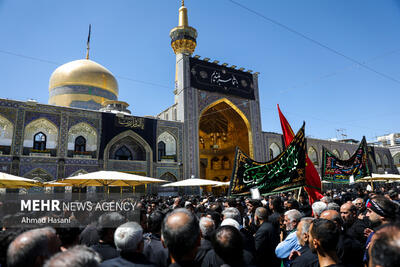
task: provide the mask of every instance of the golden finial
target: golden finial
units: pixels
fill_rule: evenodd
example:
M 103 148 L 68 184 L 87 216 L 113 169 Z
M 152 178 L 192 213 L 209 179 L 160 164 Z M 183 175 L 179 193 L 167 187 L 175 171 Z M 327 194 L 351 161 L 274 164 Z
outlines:
M 182 0 L 182 6 L 179 10 L 179 24 L 177 25 L 185 27 L 189 26 L 188 21 L 187 9 L 184 5 L 184 0 Z
M 91 24 L 89 24 L 89 30 L 87 44 L 87 48 L 86 59 L 89 59 L 90 41 L 91 33 Z
M 194 52 L 196 45 L 197 32 L 195 28 L 189 26 L 188 17 L 188 12 L 183 0 L 181 0 L 181 6 L 179 9 L 179 22 L 177 27 L 173 28 L 170 32 L 170 36 L 172 40 L 171 45 L 176 55 L 177 54 L 183 53 L 187 54 L 191 54 Z

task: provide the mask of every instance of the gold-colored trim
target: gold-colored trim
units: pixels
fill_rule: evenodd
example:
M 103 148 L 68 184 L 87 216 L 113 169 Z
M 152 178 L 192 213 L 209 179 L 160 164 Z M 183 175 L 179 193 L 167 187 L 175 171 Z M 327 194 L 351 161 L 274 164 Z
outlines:
M 89 95 L 81 94 L 62 94 L 64 95 L 59 95 L 49 98 L 49 103 L 50 105 L 63 106 L 70 107 L 72 101 L 89 101 L 91 100 L 101 105 L 101 103 L 102 103 L 107 100 L 103 97 Z
M 249 149 L 250 157 L 254 159 L 253 139 L 252 135 L 253 136 L 251 128 L 251 125 L 249 121 L 245 115 L 236 105 L 226 98 L 222 98 L 214 102 L 203 109 L 200 113 L 200 115 L 198 121 L 198 129 L 200 129 L 200 120 L 204 113 L 209 109 L 223 102 L 225 103 L 238 113 L 239 115 L 244 121 L 248 130 L 249 145 Z
M 187 53 L 192 54 L 194 51 L 196 47 L 196 42 L 186 39 L 180 39 L 182 40 L 177 40 L 170 44 L 173 49 L 175 54 L 183 53 Z

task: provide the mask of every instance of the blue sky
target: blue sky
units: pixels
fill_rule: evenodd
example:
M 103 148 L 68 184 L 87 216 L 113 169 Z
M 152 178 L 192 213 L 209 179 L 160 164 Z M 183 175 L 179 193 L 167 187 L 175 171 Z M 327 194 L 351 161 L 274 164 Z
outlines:
M 264 131 L 281 132 L 276 106 L 278 103 L 294 129 L 298 129 L 304 120 L 306 124 L 306 135 L 323 139 L 337 137 L 337 129 L 341 129 L 350 138 L 360 140 L 364 134 L 371 141 L 377 136 L 393 132 L 400 132 L 399 110 L 400 88 L 400 0 L 371 1 L 367 0 L 306 0 L 300 1 L 278 0 L 274 1 L 260 0 L 186 0 L 189 13 L 189 24 L 199 30 L 195 54 L 260 72 L 259 83 L 262 126 Z M 0 0 L 0 97 L 24 101 L 32 97 L 41 103 L 48 103 L 48 82 L 51 74 L 57 66 L 73 60 L 84 58 L 85 54 L 88 24 L 92 23 L 91 59 L 105 66 L 117 77 L 120 91 L 119 99 L 129 103 L 133 114 L 139 116 L 157 114 L 173 104 L 175 56 L 170 45 L 169 31 L 178 24 L 179 0 L 140 1 L 136 0 L 18 0 Z M 270 19 L 308 37 L 311 41 L 270 21 Z M 262 15 L 262 17 L 234 3 L 236 2 Z M 357 65 L 354 61 L 363 63 L 370 69 Z

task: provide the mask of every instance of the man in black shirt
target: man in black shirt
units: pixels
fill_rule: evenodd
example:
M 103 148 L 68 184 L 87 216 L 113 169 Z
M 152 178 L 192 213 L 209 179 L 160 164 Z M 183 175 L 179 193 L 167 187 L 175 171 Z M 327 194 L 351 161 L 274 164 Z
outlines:
M 133 267 L 153 267 L 157 266 L 149 262 L 143 254 L 143 229 L 138 223 L 134 222 L 128 222 L 123 224 L 116 229 L 115 234 L 114 240 L 116 246 L 120 252 L 120 256 L 102 262 L 100 267 L 116 267 L 120 266 Z
M 340 209 L 340 214 L 343 221 L 343 225 L 344 231 L 347 235 L 355 239 L 361 243 L 359 244 L 365 244 L 366 240 L 366 238 L 364 235 L 364 231 L 368 226 L 364 220 L 361 220 L 357 218 L 357 207 L 350 202 L 347 202 L 341 206 Z
M 114 240 L 114 234 L 116 229 L 127 220 L 123 216 L 116 212 L 110 212 L 112 213 L 107 213 L 100 216 L 96 227 L 100 239 L 97 244 L 90 247 L 98 253 L 99 253 L 103 261 L 113 258 L 118 257 L 119 254 L 115 247 Z
M 169 249 L 171 263 L 170 267 L 178 267 L 180 266 L 185 267 L 187 266 L 194 267 L 199 265 L 194 261 L 201 240 L 199 223 L 196 217 L 187 209 L 179 208 L 174 210 L 165 217 L 162 227 L 162 243 Z
M 268 263 L 268 266 L 280 266 L 280 260 L 276 257 L 275 253 L 275 249 L 279 242 L 279 234 L 271 223 L 267 222 L 268 218 L 268 214 L 266 208 L 260 207 L 256 209 L 254 218 L 255 218 L 256 223 L 259 227 L 255 235 L 255 250 L 256 248 L 255 257 L 257 266 L 265 266 L 265 263 Z

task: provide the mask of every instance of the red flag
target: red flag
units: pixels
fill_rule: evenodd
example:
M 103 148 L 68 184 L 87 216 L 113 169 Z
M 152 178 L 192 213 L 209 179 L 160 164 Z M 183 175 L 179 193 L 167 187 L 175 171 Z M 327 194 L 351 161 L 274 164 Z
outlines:
M 320 177 L 314 165 L 306 154 L 306 170 L 305 168 L 306 176 L 306 185 L 304 188 L 309 195 L 309 199 L 310 205 L 322 198 L 323 196 L 321 193 L 321 182 Z M 284 116 L 281 112 L 279 105 L 277 105 L 283 134 L 283 138 L 286 146 L 290 144 L 295 135 L 294 134 L 292 129 L 290 125 Z

